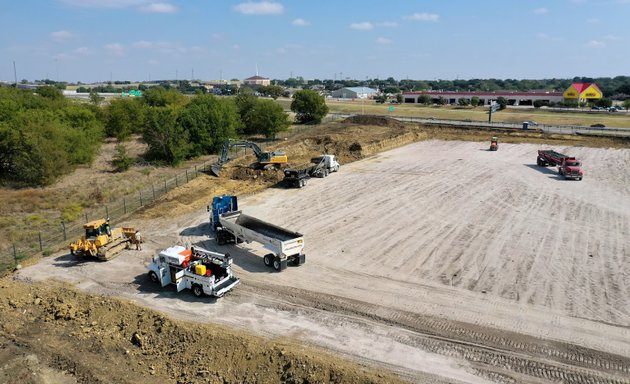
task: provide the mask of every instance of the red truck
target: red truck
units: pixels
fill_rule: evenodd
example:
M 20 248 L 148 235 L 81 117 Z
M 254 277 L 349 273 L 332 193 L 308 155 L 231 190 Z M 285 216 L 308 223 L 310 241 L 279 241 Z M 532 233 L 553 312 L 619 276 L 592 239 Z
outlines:
M 557 166 L 559 174 L 565 177 L 565 179 L 569 179 L 582 180 L 583 176 L 583 172 L 580 167 L 582 163 L 575 158 L 565 155 L 552 150 L 538 150 L 537 164 L 540 166 L 549 166 L 547 165 Z

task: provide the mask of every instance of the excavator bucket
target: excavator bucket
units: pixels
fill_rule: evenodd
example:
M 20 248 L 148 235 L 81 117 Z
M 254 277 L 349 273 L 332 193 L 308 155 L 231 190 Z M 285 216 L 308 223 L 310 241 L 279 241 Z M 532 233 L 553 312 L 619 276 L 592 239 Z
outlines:
M 212 165 L 210 170 L 211 174 L 217 177 L 219 177 L 221 169 L 222 169 L 222 165 L 220 164 L 216 164 Z

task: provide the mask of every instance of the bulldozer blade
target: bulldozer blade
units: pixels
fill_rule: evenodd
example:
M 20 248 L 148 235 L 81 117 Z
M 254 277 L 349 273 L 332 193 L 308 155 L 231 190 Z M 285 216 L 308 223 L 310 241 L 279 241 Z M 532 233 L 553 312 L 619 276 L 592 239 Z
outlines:
M 212 165 L 210 170 L 211 174 L 217 177 L 219 177 L 221 169 L 222 169 L 222 165 L 218 164 L 214 164 L 216 165 Z

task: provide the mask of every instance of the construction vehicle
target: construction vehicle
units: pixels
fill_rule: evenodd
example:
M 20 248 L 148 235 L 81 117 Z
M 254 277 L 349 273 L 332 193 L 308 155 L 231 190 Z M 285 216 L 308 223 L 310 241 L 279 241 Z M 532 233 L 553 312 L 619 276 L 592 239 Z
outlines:
M 574 157 L 565 155 L 552 150 L 538 150 L 537 164 L 540 166 L 549 166 L 547 165 L 557 166 L 559 174 L 567 179 L 583 180 L 583 172 L 581 168 L 581 162 Z
M 131 243 L 136 243 L 136 229 L 127 227 L 117 228 L 110 228 L 109 219 L 99 219 L 84 224 L 85 235 L 75 242 L 71 243 L 69 247 L 71 254 L 86 257 L 95 257 L 100 260 L 104 261 L 112 259 L 122 250 L 129 247 Z
M 307 167 L 299 169 L 284 169 L 284 177 L 283 181 L 287 184 L 294 187 L 301 188 L 305 186 L 308 180 L 312 177 L 317 177 L 322 178 L 327 176 L 331 172 L 337 172 L 340 166 L 335 155 L 321 155 L 311 159 L 311 164 Z
M 497 151 L 498 149 L 498 138 L 496 137 L 492 137 L 491 140 L 490 146 L 489 150 L 492 151 Z
M 262 258 L 266 267 L 273 267 L 277 272 L 286 269 L 288 263 L 295 265 L 305 264 L 305 254 L 303 253 L 304 243 L 303 234 L 291 231 L 244 214 L 238 208 L 237 196 L 226 195 L 214 197 L 209 207 L 211 228 L 215 231 L 216 242 L 220 245 L 245 241 L 246 243 L 257 242 L 272 252 L 267 254 Z
M 163 287 L 170 284 L 175 285 L 178 292 L 189 288 L 196 297 L 201 297 L 203 294 L 220 298 L 241 282 L 232 272 L 232 258 L 227 254 L 223 254 L 196 247 L 186 248 L 182 246 L 172 246 L 162 251 L 154 257 L 148 267 L 148 274 L 151 281 L 159 284 Z
M 263 152 L 258 145 L 252 142 L 243 140 L 233 141 L 229 139 L 225 139 L 221 155 L 217 163 L 211 167 L 212 174 L 218 177 L 220 173 L 222 166 L 232 159 L 229 158 L 229 151 L 233 148 L 237 147 L 250 148 L 252 149 L 257 159 L 255 166 L 257 168 L 267 169 L 272 168 L 278 168 L 282 165 L 286 165 L 288 163 L 288 159 L 285 153 L 279 151 Z

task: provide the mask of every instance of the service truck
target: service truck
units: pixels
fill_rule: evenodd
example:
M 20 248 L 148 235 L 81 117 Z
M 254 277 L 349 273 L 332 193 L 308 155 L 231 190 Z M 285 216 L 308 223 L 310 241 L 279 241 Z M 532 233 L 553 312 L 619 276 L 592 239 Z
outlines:
M 574 157 L 565 155 L 552 150 L 538 150 L 537 164 L 540 166 L 549 166 L 547 165 L 557 166 L 559 174 L 567 179 L 583 180 L 583 172 L 581 168 L 581 162 Z
M 324 154 L 311 159 L 311 165 L 298 169 L 284 169 L 284 177 L 283 181 L 290 186 L 301 188 L 307 184 L 307 180 L 312 177 L 316 177 L 320 178 L 327 177 L 330 173 L 339 171 L 340 166 L 335 155 Z
M 210 296 L 221 297 L 240 283 L 240 279 L 233 275 L 231 265 L 233 260 L 229 255 L 210 251 L 199 247 L 192 247 L 188 249 L 182 246 L 176 245 L 162 251 L 154 257 L 148 267 L 148 274 L 151 281 L 158 283 L 163 287 L 170 284 L 175 285 L 178 292 L 189 288 L 195 296 L 199 297 L 205 294 Z
M 247 243 L 258 242 L 271 252 L 265 255 L 262 259 L 266 267 L 273 267 L 277 272 L 286 269 L 288 263 L 295 265 L 305 264 L 305 254 L 303 253 L 304 243 L 303 235 L 297 232 L 291 231 L 248 215 L 244 214 L 239 210 L 237 197 L 232 195 L 214 196 L 208 210 L 210 214 L 210 224 L 215 233 L 215 237 L 218 244 L 237 243 L 244 241 Z

